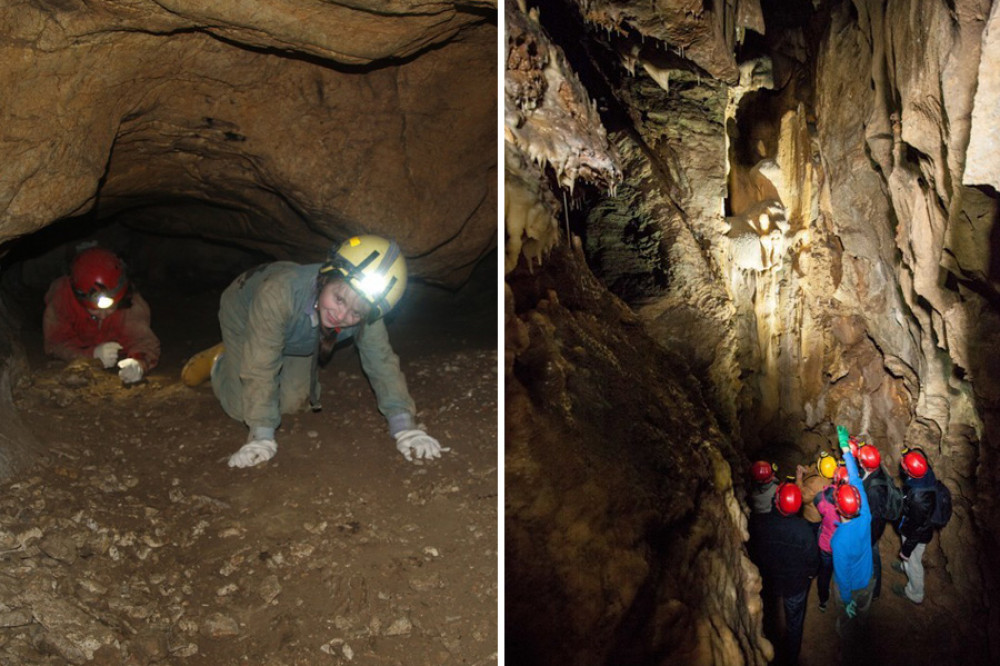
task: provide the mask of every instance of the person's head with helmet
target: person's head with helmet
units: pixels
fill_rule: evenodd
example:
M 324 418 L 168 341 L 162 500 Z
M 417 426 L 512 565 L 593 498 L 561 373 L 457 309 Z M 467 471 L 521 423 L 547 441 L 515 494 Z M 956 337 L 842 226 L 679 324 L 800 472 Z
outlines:
M 919 448 L 903 449 L 900 463 L 901 467 L 907 476 L 914 479 L 920 479 L 927 475 L 929 468 L 929 463 L 925 453 Z
M 341 329 L 368 323 L 383 317 L 398 303 L 406 288 L 407 280 L 406 262 L 397 243 L 374 235 L 353 236 L 331 249 L 317 276 L 317 298 L 316 307 L 323 330 L 328 335 Z
M 833 479 L 833 478 L 838 466 L 838 459 L 827 451 L 821 451 L 816 464 L 817 469 L 822 476 L 828 479 Z
M 849 477 L 849 473 L 846 466 L 846 463 L 842 459 L 837 461 L 836 466 L 832 478 L 833 484 L 837 485 L 848 482 Z
M 758 460 L 753 463 L 750 471 L 750 475 L 753 482 L 759 485 L 765 485 L 776 481 L 778 468 L 776 464 L 763 460 Z
M 70 268 L 70 284 L 76 299 L 91 317 L 101 321 L 121 307 L 128 307 L 131 284 L 127 276 L 125 264 L 116 254 L 104 248 L 94 246 L 79 252 L 72 261 Z
M 780 484 L 775 492 L 774 501 L 774 506 L 779 513 L 785 517 L 797 514 L 802 505 L 802 496 L 801 491 L 795 483 L 790 481 L 785 481 Z
M 852 484 L 848 482 L 838 484 L 835 488 L 834 493 L 835 505 L 838 512 L 843 519 L 851 519 L 859 515 L 861 510 L 861 498 L 860 491 Z
M 881 461 L 880 451 L 872 444 L 864 443 L 857 449 L 856 457 L 860 465 L 867 473 L 871 473 L 879 469 Z
M 337 342 L 353 342 L 359 354 L 362 366 L 397 449 L 408 461 L 438 458 L 445 449 L 416 422 L 416 409 L 382 319 L 399 302 L 407 285 L 407 266 L 398 243 L 375 235 L 358 235 L 332 247 L 323 263 L 302 265 L 281 261 L 247 270 L 230 284 L 220 301 L 219 321 L 232 323 L 222 327 L 222 342 L 192 356 L 182 371 L 182 381 L 192 387 L 208 379 L 227 413 L 249 426 L 248 440 L 227 460 L 230 467 L 251 467 L 270 460 L 277 452 L 276 432 L 282 416 L 309 407 L 318 411 L 321 392 L 314 361 L 326 362 Z M 251 367 L 268 390 L 244 391 L 246 368 Z

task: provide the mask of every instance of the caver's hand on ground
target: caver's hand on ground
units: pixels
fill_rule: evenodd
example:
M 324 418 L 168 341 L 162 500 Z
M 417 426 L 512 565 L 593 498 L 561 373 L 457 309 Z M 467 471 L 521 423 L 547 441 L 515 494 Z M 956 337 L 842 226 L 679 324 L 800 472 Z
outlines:
M 143 367 L 140 361 L 130 358 L 118 362 L 119 376 L 123 383 L 127 385 L 136 383 L 140 381 L 144 374 Z
M 99 344 L 93 349 L 93 357 L 100 360 L 105 369 L 113 368 L 118 362 L 118 353 L 123 349 L 122 345 L 117 342 L 112 341 Z
M 415 459 L 425 459 L 440 458 L 442 451 L 450 451 L 450 448 L 442 448 L 437 440 L 426 434 L 422 429 L 403 430 L 395 435 L 397 442 L 397 449 L 409 462 Z
M 271 439 L 256 439 L 248 442 L 242 446 L 240 450 L 230 456 L 228 463 L 229 467 L 250 467 L 268 461 L 275 455 L 277 448 L 277 444 L 275 440 Z

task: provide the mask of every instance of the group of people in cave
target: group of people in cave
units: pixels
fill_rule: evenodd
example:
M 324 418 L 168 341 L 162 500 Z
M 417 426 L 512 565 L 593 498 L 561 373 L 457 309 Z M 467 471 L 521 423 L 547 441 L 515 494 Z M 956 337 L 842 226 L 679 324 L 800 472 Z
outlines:
M 751 480 L 748 555 L 760 571 L 763 584 L 765 635 L 775 643 L 777 663 L 796 664 L 800 653 L 808 594 L 813 578 L 816 582 L 819 611 L 826 613 L 831 595 L 831 580 L 837 584 L 837 633 L 846 639 L 858 633 L 874 601 L 881 596 L 882 575 L 879 542 L 887 525 L 893 525 L 901 539 L 900 553 L 890 568 L 908 578 L 906 584 L 892 583 L 891 590 L 896 595 L 918 605 L 924 601 L 923 554 L 936 529 L 943 527 L 950 516 L 950 492 L 936 477 L 925 452 L 919 448 L 903 449 L 900 459 L 901 488 L 886 470 L 877 447 L 853 436 L 842 426 L 836 427 L 841 459 L 823 450 L 810 466 L 797 465 L 795 476 L 780 480 L 776 463 L 758 459 L 750 469 Z M 779 600 L 784 612 L 784 633 L 779 629 Z
M 384 317 L 400 301 L 407 284 L 406 262 L 397 243 L 375 235 L 359 235 L 333 246 L 322 264 L 302 264 L 280 261 L 258 266 L 237 277 L 221 295 L 219 313 L 222 342 L 191 357 L 182 369 L 181 380 L 192 388 L 209 380 L 225 413 L 248 426 L 247 441 L 227 459 L 230 467 L 251 467 L 269 460 L 277 453 L 276 433 L 283 415 L 320 407 L 319 368 L 328 362 L 336 345 L 352 341 L 398 450 L 408 461 L 439 458 L 445 449 L 415 421 L 416 408 L 388 336 Z M 94 245 L 80 248 L 71 261 L 69 273 L 54 280 L 46 293 L 43 320 L 44 351 L 49 355 L 68 361 L 93 358 L 105 369 L 115 370 L 126 387 L 140 382 L 159 362 L 160 342 L 152 330 L 150 307 L 135 288 L 122 258 L 109 249 Z

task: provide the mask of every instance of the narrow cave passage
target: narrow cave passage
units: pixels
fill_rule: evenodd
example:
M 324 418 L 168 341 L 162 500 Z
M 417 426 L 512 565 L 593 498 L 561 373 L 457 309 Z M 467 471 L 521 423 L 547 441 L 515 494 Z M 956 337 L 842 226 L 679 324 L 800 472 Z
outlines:
M 926 534 L 925 594 L 892 592 L 909 578 L 893 570 L 901 550 L 899 518 L 880 537 L 882 590 L 864 620 L 839 633 L 846 610 L 834 602 L 822 612 L 810 580 L 800 664 L 995 663 L 1000 636 L 996 578 L 984 556 L 995 550 L 999 515 L 994 506 L 997 429 L 996 351 L 1000 335 L 996 272 L 997 154 L 993 136 L 998 3 L 972 6 L 931 0 L 910 3 L 783 1 L 701 3 L 696 11 L 679 11 L 673 3 L 539 1 L 506 7 L 505 138 L 505 304 L 507 650 L 523 663 L 765 664 L 787 662 L 777 623 L 782 611 L 763 605 L 762 563 L 749 557 L 751 462 L 776 462 L 780 480 L 837 448 L 837 425 L 877 446 L 889 477 L 902 484 L 904 454 L 920 448 L 955 502 L 948 526 Z

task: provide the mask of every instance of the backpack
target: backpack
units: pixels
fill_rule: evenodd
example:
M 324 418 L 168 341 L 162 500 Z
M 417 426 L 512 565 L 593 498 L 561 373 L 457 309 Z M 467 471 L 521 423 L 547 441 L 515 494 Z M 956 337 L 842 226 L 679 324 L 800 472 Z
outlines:
M 935 494 L 935 501 L 933 509 L 929 518 L 929 524 L 936 529 L 940 529 L 947 525 L 952 515 L 952 496 L 950 491 L 946 485 L 939 480 L 935 480 L 935 486 L 930 489 L 912 489 L 914 493 L 933 491 Z
M 882 485 L 886 487 L 886 495 L 884 505 L 878 509 L 882 518 L 892 523 L 896 522 L 901 518 L 902 514 L 904 499 L 903 491 L 890 479 L 883 469 L 883 474 L 878 476 L 874 476 L 870 478 L 870 482 L 873 487 Z

